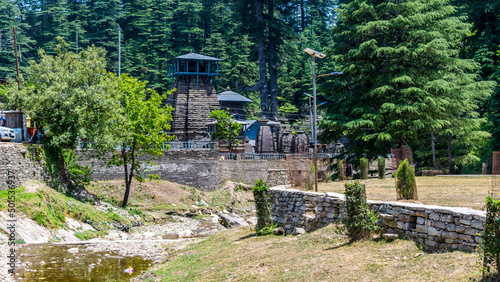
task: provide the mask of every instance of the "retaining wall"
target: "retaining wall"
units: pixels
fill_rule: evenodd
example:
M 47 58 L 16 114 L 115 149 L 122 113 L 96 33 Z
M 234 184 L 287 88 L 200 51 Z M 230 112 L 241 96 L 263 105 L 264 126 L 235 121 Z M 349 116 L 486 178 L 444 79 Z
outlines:
M 47 177 L 42 165 L 41 161 L 35 161 L 36 152 L 28 150 L 26 146 L 16 143 L 0 143 L 0 190 L 4 190 L 8 189 L 9 185 L 14 185 L 17 187 L 23 185 L 23 184 L 32 180 L 42 180 Z M 7 183 L 8 179 L 13 182 Z
M 368 205 L 380 215 L 379 225 L 388 233 L 393 233 L 412 240 L 428 249 L 457 249 L 469 251 L 473 251 L 481 242 L 480 234 L 482 233 L 485 219 L 485 212 L 466 208 L 459 208 L 396 202 L 368 201 Z M 343 206 L 344 200 L 344 195 L 335 193 L 323 193 L 307 192 L 294 189 L 272 188 L 272 215 L 275 223 L 284 228 L 286 234 L 291 234 L 295 228 L 303 228 L 308 232 L 325 226 L 331 223 L 338 222 L 345 210 Z

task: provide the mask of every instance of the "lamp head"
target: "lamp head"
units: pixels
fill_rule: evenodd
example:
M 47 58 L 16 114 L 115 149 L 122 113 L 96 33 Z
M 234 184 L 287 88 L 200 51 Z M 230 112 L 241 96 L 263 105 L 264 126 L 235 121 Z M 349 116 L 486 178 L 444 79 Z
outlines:
M 309 48 L 307 48 L 303 50 L 305 52 L 314 57 L 323 58 L 326 56 L 326 55 L 322 53 Z

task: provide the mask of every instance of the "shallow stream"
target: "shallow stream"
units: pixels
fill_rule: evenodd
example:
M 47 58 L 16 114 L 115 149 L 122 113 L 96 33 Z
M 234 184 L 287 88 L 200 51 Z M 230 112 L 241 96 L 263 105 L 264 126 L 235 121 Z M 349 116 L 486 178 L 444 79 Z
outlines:
M 151 261 L 142 259 L 141 257 L 126 257 L 106 252 L 96 252 L 92 246 L 80 245 L 74 246 L 48 244 L 25 245 L 18 251 L 22 267 L 18 268 L 15 278 L 20 281 L 59 281 L 63 282 L 78 281 L 127 281 L 139 275 L 151 265 Z M 130 266 L 135 270 L 131 274 L 124 272 Z M 78 253 L 72 253 L 67 250 L 78 248 Z

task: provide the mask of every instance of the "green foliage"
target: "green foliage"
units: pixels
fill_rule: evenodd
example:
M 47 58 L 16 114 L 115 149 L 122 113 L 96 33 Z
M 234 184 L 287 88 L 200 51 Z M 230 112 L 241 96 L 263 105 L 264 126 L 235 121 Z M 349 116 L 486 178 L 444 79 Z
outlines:
M 75 231 L 74 236 L 80 239 L 81 240 L 89 240 L 98 237 L 98 232 L 93 231 L 89 230 L 87 231 L 80 232 L 76 232 Z
M 491 194 L 485 198 L 486 206 L 486 219 L 484 225 L 484 231 L 481 237 L 483 242 L 481 248 L 483 278 L 485 274 L 486 274 L 491 272 L 493 267 L 496 273 L 500 273 L 500 200 L 495 198 Z
M 43 188 L 35 192 L 26 192 L 24 188 L 19 188 L 15 190 L 16 192 L 16 208 L 41 225 L 50 229 L 57 229 L 65 226 L 66 217 L 70 217 L 76 220 L 90 224 L 94 228 L 99 232 L 108 230 L 120 226 L 131 226 L 131 222 L 127 219 L 115 213 L 109 212 L 107 213 L 100 210 L 94 206 L 88 203 L 83 203 L 75 200 L 49 188 Z M 0 209 L 5 210 L 8 208 L 7 203 L 8 190 L 0 191 Z
M 267 235 L 270 229 L 274 226 L 271 214 L 271 199 L 270 190 L 266 183 L 260 179 L 255 182 L 253 189 L 253 194 L 254 196 L 258 222 L 255 228 L 257 235 Z
M 415 176 L 413 167 L 409 165 L 408 159 L 406 159 L 400 163 L 398 170 L 396 174 L 396 187 L 398 198 L 398 200 L 403 199 L 418 199 L 417 189 L 416 184 Z
M 240 133 L 242 128 L 240 124 L 233 119 L 228 110 L 222 110 L 214 109 L 210 114 L 209 118 L 213 118 L 217 121 L 216 125 L 216 131 L 211 134 L 211 139 L 213 140 L 224 141 L 227 145 L 229 152 L 233 152 L 235 146 L 236 146 L 240 143 L 237 137 Z
M 339 181 L 343 181 L 346 180 L 344 167 L 343 164 L 343 160 L 338 160 L 337 165 L 337 178 Z
M 358 180 L 353 182 L 349 182 L 345 184 L 345 213 L 342 219 L 342 222 L 349 238 L 350 242 L 352 242 L 364 239 L 369 238 L 372 233 L 376 232 L 380 229 L 377 225 L 378 216 L 371 210 L 367 204 L 365 185 L 360 183 Z
M 92 173 L 93 173 L 91 164 L 84 166 L 79 165 L 77 162 L 83 159 L 82 156 L 76 155 L 74 150 L 63 150 L 64 161 L 65 160 L 70 178 L 78 185 L 84 186 L 89 185 L 92 180 Z
M 126 189 L 122 206 L 126 207 L 130 191 L 130 185 L 133 178 L 139 181 L 144 181 L 148 178 L 150 165 L 154 165 L 152 161 L 143 161 L 140 157 L 144 155 L 149 155 L 154 159 L 163 155 L 165 142 L 173 139 L 164 132 L 170 128 L 172 107 L 168 106 L 162 106 L 162 101 L 166 99 L 166 95 L 160 95 L 155 91 L 146 87 L 147 82 L 142 82 L 125 74 L 120 77 L 110 75 L 110 79 L 117 84 L 115 89 L 119 102 L 116 106 L 119 112 L 115 117 L 115 121 L 110 129 L 115 139 L 115 144 L 107 149 L 112 149 L 112 155 L 107 164 L 109 166 L 124 166 Z M 114 149 L 117 145 L 120 149 L 118 151 Z
M 385 165 L 386 161 L 385 158 L 379 158 L 377 159 L 378 169 L 378 173 L 379 179 L 385 179 L 385 171 L 386 173 Z
M 360 179 L 368 179 L 368 160 L 365 158 L 361 158 L 360 161 L 360 165 L 359 169 L 360 173 Z
M 455 16 L 455 7 L 448 5 L 446 1 L 434 0 L 396 1 L 354 0 L 340 6 L 338 10 L 338 22 L 334 29 L 335 40 L 328 53 L 336 64 L 336 69 L 343 72 L 328 89 L 329 96 L 324 96 L 331 102 L 326 105 L 327 113 L 321 123 L 324 139 L 336 142 L 344 134 L 349 141 L 345 148 L 343 154 L 350 162 L 363 156 L 372 159 L 385 154 L 392 148 L 401 146 L 420 138 L 422 132 L 439 131 L 444 135 L 450 131 L 454 135 L 459 133 L 464 134 L 478 131 L 485 120 L 480 118 L 478 103 L 489 98 L 494 83 L 483 81 L 477 81 L 479 64 L 469 59 L 459 57 L 460 39 L 468 35 L 470 30 L 470 25 L 464 23 L 464 18 Z
M 113 141 L 109 131 L 110 125 L 116 121 L 118 107 L 113 84 L 105 68 L 104 50 L 99 48 L 91 47 L 81 51 L 78 55 L 67 50 L 68 44 L 59 37 L 55 50 L 56 56 L 48 55 L 41 49 L 39 53 L 40 57 L 39 62 L 30 61 L 30 66 L 27 70 L 26 78 L 19 91 L 16 84 L 12 83 L 8 85 L 10 107 L 22 109 L 41 126 L 45 129 L 45 137 L 44 141 L 48 158 L 51 163 L 54 174 L 58 174 L 64 189 L 71 191 L 76 185 L 70 177 L 64 155 L 64 150 L 72 150 L 77 146 L 79 139 L 92 144 L 92 149 L 108 148 Z

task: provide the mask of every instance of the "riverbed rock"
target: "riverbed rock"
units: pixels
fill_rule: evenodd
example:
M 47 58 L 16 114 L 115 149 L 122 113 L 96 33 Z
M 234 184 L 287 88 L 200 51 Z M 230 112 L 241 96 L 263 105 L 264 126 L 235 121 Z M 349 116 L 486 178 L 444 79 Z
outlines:
M 69 253 L 76 254 L 80 251 L 79 250 L 78 248 L 71 248 L 67 250 Z
M 245 227 L 250 225 L 244 220 L 244 219 L 239 216 L 235 214 L 226 214 L 222 213 L 218 216 L 220 216 L 220 222 L 224 227 L 229 228 Z
M 258 220 L 257 219 L 256 217 L 251 217 L 247 219 L 246 218 L 246 222 L 250 225 L 252 226 L 257 225 Z
M 63 229 L 59 229 L 56 234 L 56 238 L 60 239 L 63 242 L 77 242 L 81 240 L 74 236 L 72 232 Z

